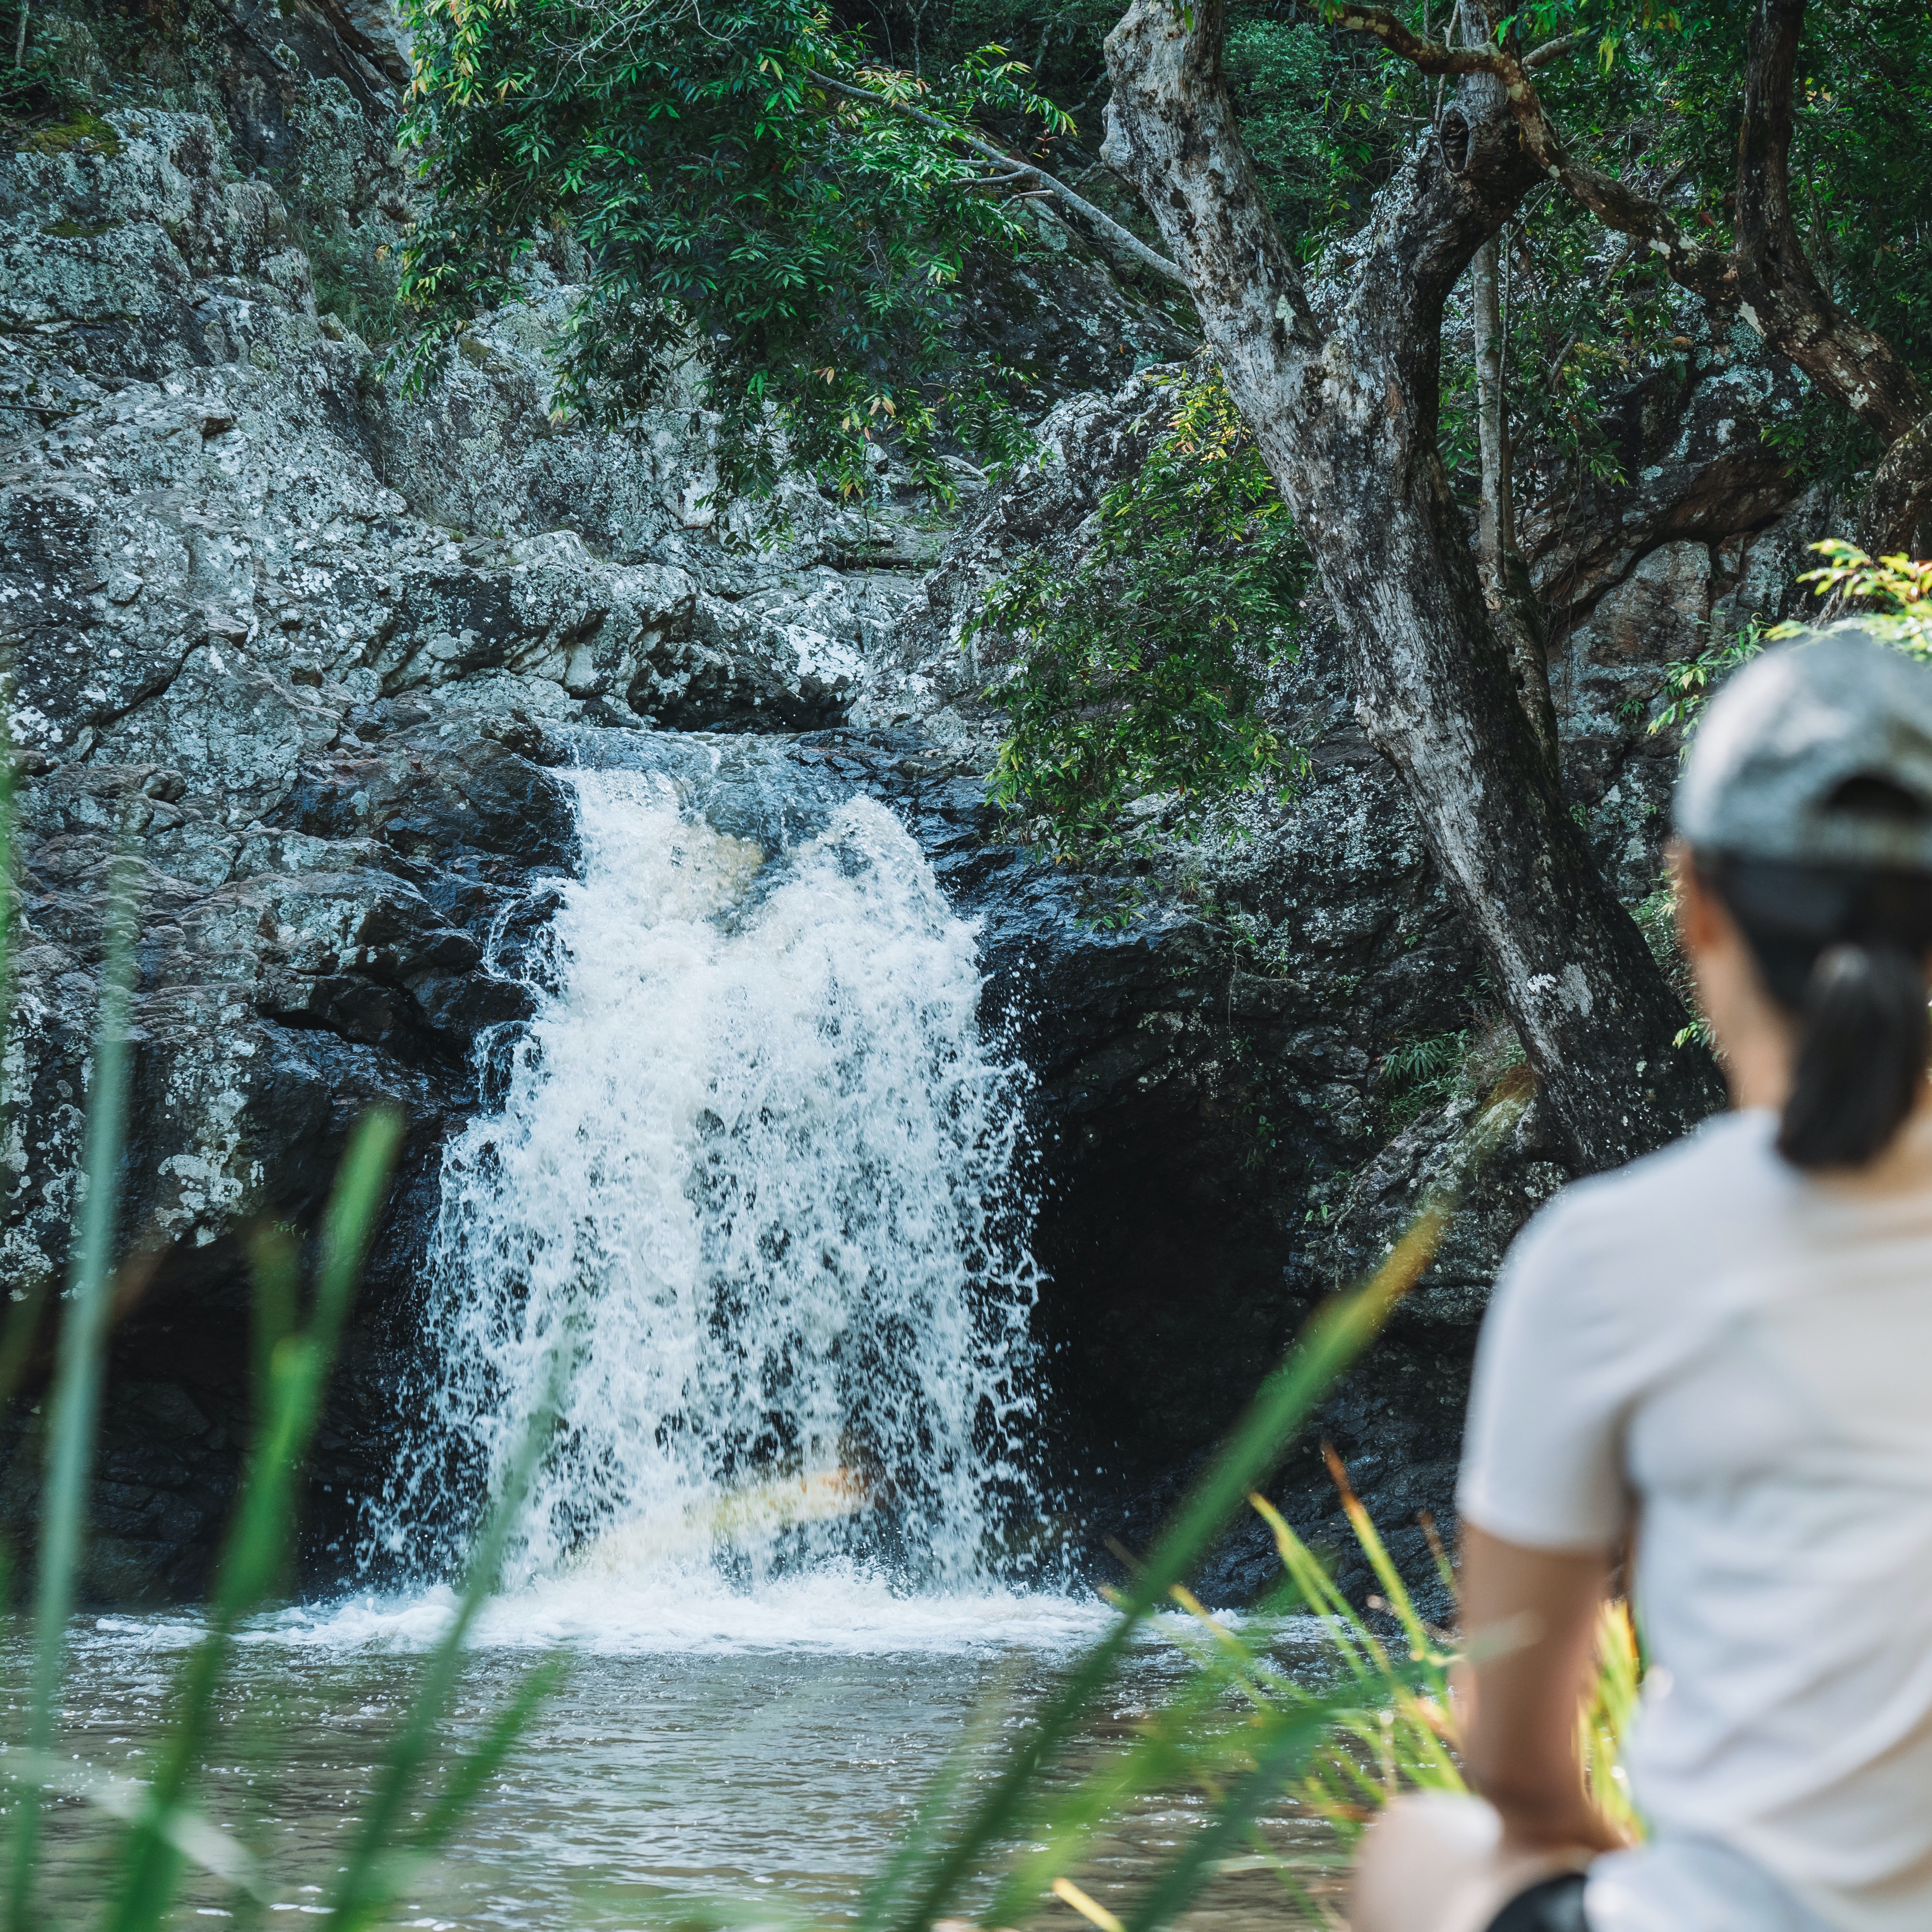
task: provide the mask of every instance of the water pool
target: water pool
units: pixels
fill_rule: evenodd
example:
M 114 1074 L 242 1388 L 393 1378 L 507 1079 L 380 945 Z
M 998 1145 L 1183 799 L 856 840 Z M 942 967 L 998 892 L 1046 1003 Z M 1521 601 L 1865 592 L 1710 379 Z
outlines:
M 902 1835 L 929 1779 L 989 1708 L 998 1713 L 971 1747 L 982 1777 L 1072 1645 L 1100 1625 L 1100 1606 L 1049 1595 L 902 1598 L 856 1579 L 823 1574 L 738 1598 L 695 1576 L 682 1594 L 662 1580 L 632 1598 L 613 1585 L 530 1591 L 493 1606 L 463 1675 L 446 1742 L 468 1746 L 540 1655 L 568 1644 L 570 1671 L 444 1855 L 419 1871 L 395 1922 L 448 1932 L 612 1932 L 674 1923 L 680 1899 L 704 1894 L 763 1922 L 849 1921 L 868 1876 Z M 318 1911 L 446 1601 L 435 1595 L 411 1600 L 357 1599 L 283 1613 L 254 1627 L 226 1690 L 204 1809 L 256 1853 L 272 1902 L 263 1910 L 206 1873 L 190 1875 L 175 1923 L 209 1928 L 240 1918 L 274 1924 Z M 77 1623 L 58 1750 L 80 1772 L 140 1779 L 152 1762 L 172 1679 L 194 1624 L 162 1615 L 92 1618 Z M 93 1917 L 105 1901 L 116 1822 L 94 1804 L 64 1798 L 50 1814 L 43 1901 L 56 1924 Z M 1186 1792 L 1135 1804 L 1077 1874 L 1091 1896 L 1118 1909 L 1199 1820 L 1200 1800 Z M 1228 1932 L 1304 1924 L 1277 1876 L 1252 1856 L 1216 1874 L 1183 1923 Z M 1154 1638 L 1138 1647 L 1075 1756 L 1090 1762 L 1187 1666 Z M 1336 1897 L 1334 1841 L 1326 1827 L 1283 1804 L 1261 1826 L 1268 1846 L 1300 1866 L 1318 1897 Z M 8 1735 L 19 1736 L 26 1678 L 22 1631 L 4 1654 Z M 1048 1898 L 1039 1923 L 1081 1926 L 1069 1907 Z

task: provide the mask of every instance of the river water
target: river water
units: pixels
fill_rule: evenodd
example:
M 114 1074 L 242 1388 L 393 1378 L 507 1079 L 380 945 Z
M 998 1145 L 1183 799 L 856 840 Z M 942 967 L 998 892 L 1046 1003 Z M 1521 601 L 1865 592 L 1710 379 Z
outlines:
M 693 1897 L 725 1904 L 758 1923 L 849 1922 L 866 1879 L 900 1838 L 929 1779 L 978 1726 L 973 1756 L 983 1775 L 1071 1644 L 1099 1627 L 1100 1606 L 1051 1596 L 904 1600 L 844 1578 L 821 1577 L 712 1617 L 691 1603 L 662 1648 L 640 1649 L 635 1605 L 594 1633 L 595 1605 L 549 1598 L 497 1605 L 466 1667 L 443 1738 L 452 1752 L 471 1746 L 539 1655 L 570 1634 L 575 1660 L 446 1853 L 420 1871 L 394 1922 L 453 1932 L 666 1932 Z M 228 1687 L 202 1808 L 255 1851 L 274 1904 L 264 1922 L 292 1924 L 323 1895 L 410 1694 L 436 1606 L 350 1604 L 290 1612 L 253 1632 Z M 92 1620 L 78 1628 L 59 1749 L 76 1767 L 138 1779 L 152 1762 L 169 1685 L 193 1624 L 162 1616 Z M 1199 1822 L 1198 1797 L 1180 1792 L 1139 1801 L 1104 1837 L 1077 1875 L 1092 1896 L 1118 1909 Z M 98 1913 L 118 1826 L 93 1805 L 68 1802 L 52 1813 L 43 1900 L 53 1924 L 78 1924 Z M 1246 1858 L 1210 1881 L 1182 1923 L 1222 1932 L 1304 1925 L 1276 1875 Z M 1136 1713 L 1176 1679 L 1176 1654 L 1154 1638 L 1135 1654 L 1070 1762 L 1076 1771 L 1127 1735 Z M 1334 1848 L 1326 1828 L 1282 1804 L 1262 1822 L 1270 1850 L 1296 1864 L 1318 1896 L 1337 1895 Z M 175 1923 L 208 1928 L 254 1915 L 230 1887 L 191 1873 Z M 15 1645 L 5 1658 L 9 1732 L 18 1735 L 25 1660 Z M 1072 1910 L 1048 1899 L 1036 1924 L 1082 1932 Z
M 1029 1455 L 1037 1388 L 1024 1067 L 982 1034 L 974 940 L 898 821 L 873 800 L 809 790 L 772 751 L 664 738 L 624 768 L 575 773 L 584 860 L 536 947 L 500 956 L 538 990 L 536 1018 L 482 1046 L 491 1104 L 448 1150 L 428 1278 L 423 1360 L 395 1385 L 396 1466 L 364 1522 L 362 1592 L 262 1618 L 245 1633 L 202 1796 L 206 1813 L 256 1849 L 278 1917 L 318 1909 L 479 1520 L 502 1491 L 535 1415 L 550 1416 L 496 1597 L 483 1615 L 443 1742 L 470 1744 L 537 1658 L 567 1651 L 571 1669 L 444 1854 L 416 1874 L 401 1923 L 533 1932 L 673 1924 L 680 1897 L 703 1894 L 760 1922 L 844 1920 L 941 1765 L 962 1747 L 984 1777 L 1046 1683 L 1108 1613 L 1066 1570 Z M 59 1749 L 77 1772 L 137 1780 L 152 1760 L 192 1618 L 152 1614 L 78 1624 Z M 1184 1794 L 1132 1807 L 1083 1872 L 1090 1892 L 1118 1904 L 1193 1827 L 1199 1801 Z M 52 1819 L 45 1902 L 63 1924 L 99 1907 L 112 1820 L 75 1800 Z M 1186 1666 L 1156 1634 L 1136 1650 L 1069 1768 L 1092 1760 Z M 1277 1876 L 1250 1858 L 1214 1880 L 1191 1918 L 1229 1928 L 1295 1923 Z M 1271 1848 L 1322 1874 L 1333 1862 L 1327 1833 L 1285 1805 L 1263 1823 Z M 190 1881 L 179 1923 L 248 1916 L 232 1888 L 204 1874 Z M 17 1639 L 1 1660 L 16 1736 L 25 1669 Z

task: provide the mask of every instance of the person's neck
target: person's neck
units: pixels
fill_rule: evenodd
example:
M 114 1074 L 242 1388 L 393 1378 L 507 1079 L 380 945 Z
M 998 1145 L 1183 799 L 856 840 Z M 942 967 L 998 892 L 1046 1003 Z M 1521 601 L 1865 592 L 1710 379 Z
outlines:
M 1761 1108 L 1781 1112 L 1791 1088 L 1796 1040 L 1781 1020 L 1748 1030 L 1740 1043 L 1729 1046 L 1724 1056 L 1724 1068 L 1732 1108 L 1740 1112 Z

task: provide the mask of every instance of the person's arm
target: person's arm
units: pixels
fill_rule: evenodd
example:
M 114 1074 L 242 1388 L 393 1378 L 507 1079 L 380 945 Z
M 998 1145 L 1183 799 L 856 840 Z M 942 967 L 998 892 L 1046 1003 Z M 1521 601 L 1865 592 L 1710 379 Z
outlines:
M 1472 1786 L 1494 1806 L 1503 1821 L 1504 1852 L 1577 1846 L 1597 1851 L 1618 1848 L 1624 1835 L 1588 1800 L 1579 1752 L 1579 1706 L 1593 1669 L 1596 1619 L 1610 1570 L 1608 1555 L 1532 1549 L 1490 1534 L 1466 1520 L 1462 1540 L 1461 1604 L 1465 1634 L 1478 1654 L 1457 1685 L 1464 1768 Z M 1496 1654 L 1482 1656 L 1486 1636 L 1499 1646 Z

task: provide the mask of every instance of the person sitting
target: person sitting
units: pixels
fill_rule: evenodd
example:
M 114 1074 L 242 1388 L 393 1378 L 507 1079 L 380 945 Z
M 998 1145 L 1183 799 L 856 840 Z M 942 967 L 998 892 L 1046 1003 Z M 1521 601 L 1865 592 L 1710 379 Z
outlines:
M 1660 1153 L 1562 1190 L 1514 1244 L 1480 1335 L 1460 1486 L 1462 1614 L 1470 1654 L 1456 1690 L 1463 1765 L 1478 1798 L 1424 1793 L 1399 1802 L 1367 1834 L 1356 1869 L 1352 1932 L 1898 1932 L 1932 1928 L 1932 1089 L 1928 1084 L 1928 956 L 1932 956 L 1932 668 L 1842 626 L 1754 660 L 1713 698 L 1678 782 L 1673 858 L 1680 940 L 1727 1078 L 1733 1109 Z M 1586 1795 L 1577 1718 L 1600 1602 L 1622 1558 L 1648 1665 L 1624 1766 L 1646 1840 L 1628 1845 Z

